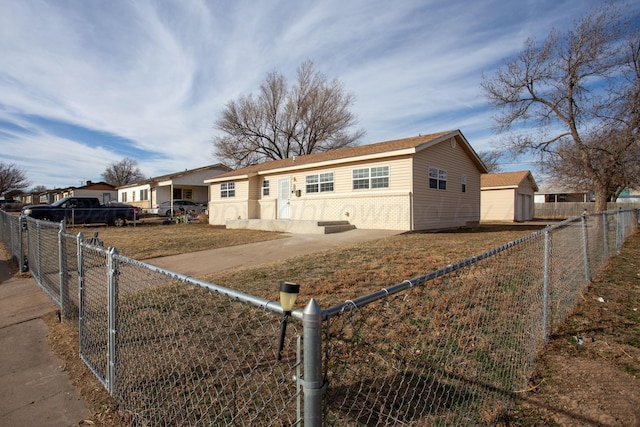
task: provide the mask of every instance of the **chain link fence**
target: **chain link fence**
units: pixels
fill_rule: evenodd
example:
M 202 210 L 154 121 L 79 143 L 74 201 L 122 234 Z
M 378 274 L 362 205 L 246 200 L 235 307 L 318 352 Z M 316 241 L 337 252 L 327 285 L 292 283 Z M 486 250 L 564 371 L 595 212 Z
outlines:
M 277 340 L 280 324 L 279 305 L 180 275 L 118 255 L 116 251 L 93 245 L 79 239 L 82 266 L 80 272 L 80 352 L 83 359 L 123 408 L 131 425 L 227 425 L 231 426 L 280 425 L 295 425 L 298 419 L 299 393 L 295 379 L 298 360 L 295 350 L 296 323 L 291 325 L 287 349 L 281 362 L 276 360 Z
M 0 210 L 0 237 L 5 247 L 9 252 L 9 255 L 22 272 L 26 271 L 26 261 L 24 255 L 25 246 L 23 229 L 24 227 L 24 220 L 19 216 Z
M 510 411 L 518 394 L 526 389 L 536 358 L 549 336 L 571 313 L 592 276 L 601 271 L 608 259 L 619 250 L 626 237 L 637 231 L 638 212 L 630 210 L 575 218 L 474 258 L 378 292 L 323 311 L 326 320 L 324 365 L 327 388 L 323 404 L 326 425 L 344 426 L 433 425 L 493 425 L 508 421 Z
M 282 309 L 279 304 L 171 272 L 119 255 L 114 248 L 105 248 L 97 237 L 67 235 L 62 224 L 27 220 L 27 252 L 32 274 L 39 284 L 60 306 L 64 318 L 79 322 L 80 356 L 119 404 L 131 425 L 288 425 L 376 426 L 399 425 L 491 425 L 507 420 L 516 395 L 525 389 L 536 358 L 550 335 L 570 314 L 591 277 L 599 273 L 629 235 L 637 231 L 638 210 L 626 210 L 574 218 L 478 256 L 322 311 L 313 299 L 305 309 L 293 311 L 281 361 L 276 360 Z M 5 246 L 16 227 L 3 216 L 0 229 Z

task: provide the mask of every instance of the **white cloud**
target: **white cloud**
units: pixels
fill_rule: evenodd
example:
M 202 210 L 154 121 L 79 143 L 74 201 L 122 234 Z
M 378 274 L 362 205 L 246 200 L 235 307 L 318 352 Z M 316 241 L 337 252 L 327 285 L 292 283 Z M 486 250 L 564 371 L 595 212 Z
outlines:
M 228 100 L 255 91 L 268 72 L 276 70 L 293 77 L 298 64 L 310 58 L 329 78 L 337 77 L 358 98 L 354 110 L 367 132 L 366 143 L 459 127 L 475 148 L 487 146 L 491 124 L 479 86 L 482 72 L 491 72 L 504 57 L 518 51 L 527 36 L 544 37 L 552 26 L 565 27 L 600 1 L 545 0 L 472 2 L 451 0 L 401 0 L 391 3 L 382 0 L 283 1 L 207 1 L 170 2 L 113 0 L 108 2 L 2 1 L 0 20 L 0 162 L 18 158 L 33 181 L 47 185 L 72 185 L 83 179 L 96 179 L 110 162 L 133 156 L 109 141 L 79 140 L 53 135 L 23 115 L 39 116 L 132 141 L 135 156 L 146 150 L 151 155 L 137 158 L 144 173 L 154 175 L 211 164 L 213 122 Z M 10 126 L 11 139 L 2 138 L 2 122 L 33 128 L 27 135 Z M 66 173 L 58 170 L 66 160 L 74 164 Z M 65 151 L 65 161 L 54 156 Z

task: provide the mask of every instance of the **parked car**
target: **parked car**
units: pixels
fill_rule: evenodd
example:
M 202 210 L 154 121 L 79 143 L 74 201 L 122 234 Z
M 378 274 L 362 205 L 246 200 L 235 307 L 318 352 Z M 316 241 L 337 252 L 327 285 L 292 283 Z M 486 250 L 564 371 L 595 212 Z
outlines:
M 204 204 L 200 204 L 189 200 L 173 200 L 173 217 L 185 213 L 193 212 L 198 213 L 206 213 L 207 208 Z M 150 210 L 150 214 L 156 214 L 160 216 L 171 216 L 171 201 L 167 201 L 153 206 Z
M 0 199 L 0 209 L 9 211 L 12 210 L 14 211 L 17 210 L 19 211 L 23 205 L 22 204 L 22 203 L 17 200 L 13 199 Z
M 50 205 L 43 204 L 35 205 L 28 205 L 23 207 L 21 213 L 24 216 L 29 216 L 36 219 L 58 222 L 64 220 L 68 223 L 73 224 L 85 224 L 102 223 L 117 226 L 123 226 L 127 224 L 127 221 L 135 221 L 138 214 L 138 208 L 130 205 L 117 203 L 113 203 L 102 205 L 98 198 L 90 197 L 66 197 Z

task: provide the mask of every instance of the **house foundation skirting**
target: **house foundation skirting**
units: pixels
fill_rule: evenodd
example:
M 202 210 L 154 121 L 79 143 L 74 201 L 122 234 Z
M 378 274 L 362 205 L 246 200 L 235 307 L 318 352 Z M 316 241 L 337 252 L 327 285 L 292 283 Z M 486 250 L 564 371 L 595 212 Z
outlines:
M 246 229 L 293 233 L 298 234 L 328 234 L 350 230 L 357 228 L 346 221 L 328 221 L 306 220 L 284 220 L 252 219 L 242 219 L 238 220 L 230 220 L 226 221 L 226 227 L 230 229 Z

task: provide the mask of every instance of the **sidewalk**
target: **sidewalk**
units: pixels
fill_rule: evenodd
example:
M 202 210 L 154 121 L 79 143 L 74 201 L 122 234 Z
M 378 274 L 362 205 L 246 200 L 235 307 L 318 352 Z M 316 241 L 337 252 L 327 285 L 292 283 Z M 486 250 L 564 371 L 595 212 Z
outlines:
M 76 426 L 90 415 L 86 403 L 80 399 L 76 390 L 62 366 L 62 362 L 53 355 L 49 349 L 47 338 L 48 329 L 41 317 L 54 311 L 58 308 L 30 277 L 21 277 L 17 273 L 12 276 L 4 249 L 0 247 L 0 426 L 38 426 L 61 427 Z

